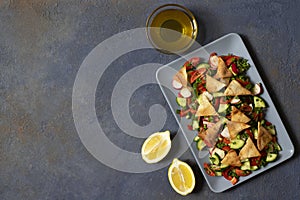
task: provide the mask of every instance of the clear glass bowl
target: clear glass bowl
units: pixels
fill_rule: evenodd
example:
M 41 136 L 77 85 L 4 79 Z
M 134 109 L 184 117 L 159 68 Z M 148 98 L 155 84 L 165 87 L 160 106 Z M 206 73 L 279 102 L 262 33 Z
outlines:
M 154 10 L 149 16 L 146 22 L 146 31 L 148 39 L 154 48 L 164 53 L 170 53 L 179 54 L 185 51 L 191 47 L 195 40 L 197 36 L 198 32 L 198 27 L 197 22 L 193 14 L 188 9 L 183 6 L 176 4 L 167 4 L 159 7 Z

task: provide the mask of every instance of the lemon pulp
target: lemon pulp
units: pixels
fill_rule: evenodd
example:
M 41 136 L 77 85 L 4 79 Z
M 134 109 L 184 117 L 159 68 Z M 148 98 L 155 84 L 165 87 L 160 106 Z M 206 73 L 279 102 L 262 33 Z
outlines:
M 171 146 L 170 133 L 169 131 L 164 131 L 166 132 L 158 132 L 151 135 L 146 139 L 142 147 L 141 153 L 142 155 L 143 160 L 148 163 L 156 163 L 163 159 L 168 153 L 170 150 Z
M 168 171 L 168 175 L 169 181 L 173 189 L 178 193 L 182 195 L 186 195 L 192 192 L 195 186 L 195 179 L 194 174 L 190 166 L 186 163 L 179 160 L 175 158 L 170 166 Z

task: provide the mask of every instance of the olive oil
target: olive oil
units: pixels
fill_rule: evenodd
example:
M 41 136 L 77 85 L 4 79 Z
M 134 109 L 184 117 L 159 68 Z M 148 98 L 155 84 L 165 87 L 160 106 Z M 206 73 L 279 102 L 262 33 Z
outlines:
M 157 48 L 165 52 L 173 53 L 177 53 L 189 48 L 196 36 L 197 32 L 197 27 L 195 27 L 195 20 L 188 16 L 184 11 L 176 9 L 167 9 L 169 10 L 164 10 L 160 12 L 154 16 L 150 26 L 149 34 L 150 40 Z

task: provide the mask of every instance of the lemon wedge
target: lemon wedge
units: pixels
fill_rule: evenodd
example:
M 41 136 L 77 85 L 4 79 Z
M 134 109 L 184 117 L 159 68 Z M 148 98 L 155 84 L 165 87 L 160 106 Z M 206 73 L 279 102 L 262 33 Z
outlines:
M 170 166 L 168 170 L 168 178 L 171 185 L 174 190 L 178 193 L 184 196 L 192 192 L 195 186 L 195 177 L 193 171 L 190 166 L 186 163 L 175 158 Z
M 170 151 L 171 147 L 170 132 L 168 131 L 164 131 L 166 132 L 157 132 L 150 135 L 145 141 L 142 146 L 141 153 L 143 160 L 148 163 L 156 163 L 163 159 L 168 153 Z

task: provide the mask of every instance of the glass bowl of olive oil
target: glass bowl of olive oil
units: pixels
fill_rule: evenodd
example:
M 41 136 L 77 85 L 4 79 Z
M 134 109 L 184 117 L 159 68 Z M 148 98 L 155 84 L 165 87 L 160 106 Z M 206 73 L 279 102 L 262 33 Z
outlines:
M 158 50 L 164 53 L 171 53 L 178 54 L 182 53 L 191 47 L 195 40 L 197 36 L 198 31 L 198 27 L 197 22 L 192 12 L 183 6 L 176 4 L 167 4 L 159 7 L 154 10 L 149 16 L 146 23 L 146 28 L 147 36 L 151 44 Z

